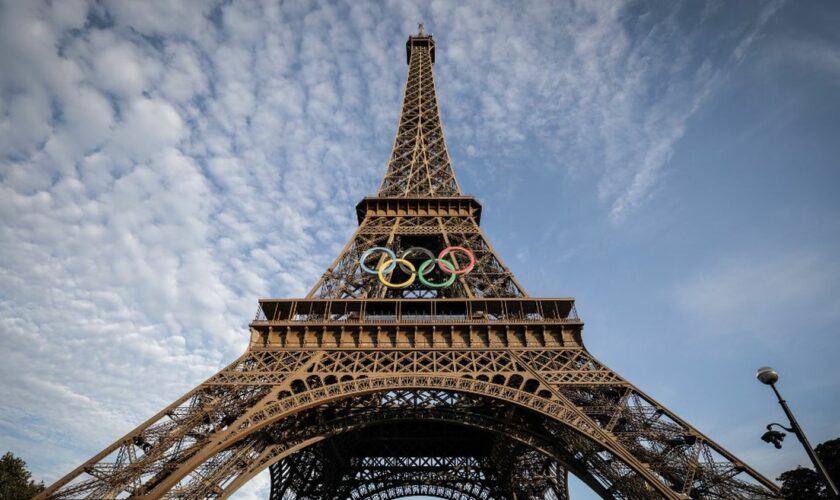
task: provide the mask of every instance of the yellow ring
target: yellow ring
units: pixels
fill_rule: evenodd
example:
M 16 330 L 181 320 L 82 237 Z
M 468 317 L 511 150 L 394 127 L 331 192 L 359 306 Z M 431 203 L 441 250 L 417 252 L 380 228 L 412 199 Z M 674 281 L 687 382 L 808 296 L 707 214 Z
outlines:
M 398 258 L 394 260 L 386 260 L 381 263 L 377 271 L 379 279 L 385 286 L 392 288 L 405 288 L 412 284 L 416 278 L 416 267 L 406 259 Z M 404 282 L 395 284 L 388 281 L 384 278 L 383 273 L 387 268 L 393 264 L 393 263 L 405 265 L 411 269 L 411 276 Z

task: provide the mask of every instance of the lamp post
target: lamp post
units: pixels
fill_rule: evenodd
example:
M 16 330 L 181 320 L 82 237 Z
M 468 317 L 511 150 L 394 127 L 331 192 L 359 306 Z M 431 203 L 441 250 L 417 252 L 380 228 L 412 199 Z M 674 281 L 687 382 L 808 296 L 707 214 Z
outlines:
M 777 399 L 790 423 L 790 428 L 777 423 L 772 423 L 767 426 L 767 432 L 761 437 L 765 442 L 772 443 L 777 448 L 781 448 L 781 443 L 784 437 L 784 433 L 771 429 L 775 425 L 795 434 L 805 449 L 808 456 L 814 465 L 816 470 L 828 487 L 829 498 L 834 499 L 840 498 L 840 492 L 830 477 L 824 466 L 810 444 L 786 402 L 781 396 L 775 385 L 779 377 L 778 373 L 775 369 L 768 367 L 762 367 L 757 372 L 756 376 L 760 382 L 771 387 L 775 394 Z

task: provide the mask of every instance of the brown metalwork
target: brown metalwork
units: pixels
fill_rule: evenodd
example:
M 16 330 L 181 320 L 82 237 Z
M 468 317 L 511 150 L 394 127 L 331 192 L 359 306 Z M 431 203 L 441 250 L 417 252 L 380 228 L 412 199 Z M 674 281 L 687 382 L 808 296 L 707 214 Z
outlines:
M 377 197 L 366 198 L 356 207 L 360 226 L 336 260 L 304 299 L 263 299 L 250 329 L 250 346 L 240 358 L 49 487 L 41 498 L 225 498 L 267 467 L 271 470 L 273 499 L 355 499 L 386 500 L 411 495 L 426 495 L 449 499 L 568 499 L 567 474 L 576 475 L 603 498 L 712 498 L 777 498 L 780 492 L 774 484 L 595 359 L 582 344 L 582 326 L 572 298 L 530 298 L 479 229 L 481 206 L 475 199 L 462 195 L 451 167 L 439 115 L 432 72 L 436 49 L 431 36 L 420 33 L 407 41 L 409 69 L 401 118 L 391 158 Z M 447 288 L 429 289 L 418 283 L 404 289 L 389 288 L 359 268 L 361 253 L 376 245 L 399 251 L 418 246 L 437 252 L 450 245 L 466 246 L 476 255 L 476 266 Z M 445 278 L 438 269 L 429 277 L 436 283 Z M 404 270 L 394 269 L 394 281 L 405 279 Z M 455 255 L 456 269 L 467 264 Z

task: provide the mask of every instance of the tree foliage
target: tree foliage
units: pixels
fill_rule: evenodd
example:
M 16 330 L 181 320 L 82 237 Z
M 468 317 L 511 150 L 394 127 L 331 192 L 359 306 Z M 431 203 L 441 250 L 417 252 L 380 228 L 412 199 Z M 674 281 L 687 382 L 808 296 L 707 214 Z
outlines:
M 832 440 L 826 441 L 816 446 L 815 451 L 827 470 L 829 475 L 837 485 L 840 480 L 840 437 Z
M 44 487 L 43 483 L 35 483 L 31 478 L 31 474 L 28 470 L 24 460 L 15 456 L 11 452 L 7 452 L 0 460 L 0 499 L 7 500 L 21 500 L 28 499 L 42 491 Z
M 815 500 L 828 499 L 827 487 L 814 469 L 800 467 L 784 472 L 776 479 L 782 482 L 782 492 L 786 500 Z M 820 444 L 814 449 L 817 455 L 823 463 L 835 484 L 840 484 L 840 437 Z

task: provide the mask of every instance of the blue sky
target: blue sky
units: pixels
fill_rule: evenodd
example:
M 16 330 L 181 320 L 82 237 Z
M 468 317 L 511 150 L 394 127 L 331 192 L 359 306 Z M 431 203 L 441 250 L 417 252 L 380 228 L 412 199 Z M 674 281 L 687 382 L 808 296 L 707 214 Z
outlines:
M 378 186 L 394 136 L 405 75 L 404 40 L 422 20 L 437 42 L 436 80 L 447 139 L 461 187 L 484 203 L 483 228 L 531 296 L 577 296 L 587 347 L 601 360 L 769 477 L 808 460 L 791 437 L 780 452 L 758 440 L 766 423 L 784 419 L 769 391 L 754 380 L 754 369 L 768 363 L 781 371 L 780 386 L 814 444 L 840 435 L 840 337 L 840 139 L 840 8 L 834 2 L 401 2 L 336 4 L 309 2 L 68 2 L 0 2 L 0 381 L 0 448 L 25 457 L 37 477 L 49 482 L 68 471 L 242 353 L 258 297 L 303 295 L 340 250 L 355 227 L 354 204 Z M 261 476 L 241 492 L 239 498 L 264 497 L 266 478 Z M 574 485 L 577 499 L 590 497 L 580 485 Z

